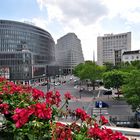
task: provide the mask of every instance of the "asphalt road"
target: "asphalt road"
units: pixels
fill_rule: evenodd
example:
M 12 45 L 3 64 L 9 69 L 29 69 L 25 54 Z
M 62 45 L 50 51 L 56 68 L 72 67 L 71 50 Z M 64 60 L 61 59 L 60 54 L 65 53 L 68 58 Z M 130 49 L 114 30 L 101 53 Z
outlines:
M 134 114 L 131 110 L 131 106 L 128 105 L 125 101 L 121 100 L 116 100 L 111 97 L 113 96 L 103 95 L 103 91 L 105 90 L 99 89 L 87 91 L 86 88 L 81 92 L 79 92 L 79 88 L 75 88 L 74 83 L 74 79 L 72 80 L 70 80 L 70 77 L 68 77 L 64 80 L 66 80 L 66 83 L 62 85 L 56 86 L 55 85 L 55 90 L 59 90 L 63 100 L 64 96 L 64 92 L 65 94 L 67 91 L 71 93 L 73 97 L 71 101 L 69 103 L 69 109 L 74 110 L 77 108 L 83 108 L 88 114 L 92 115 L 97 114 L 95 115 L 99 116 L 102 114 L 108 118 L 109 119 L 110 117 L 115 118 L 119 121 L 129 121 L 132 116 L 134 116 Z M 109 105 L 109 108 L 95 108 L 95 102 L 97 101 L 103 101 Z M 38 86 L 37 88 L 45 92 L 46 94 L 47 88 L 46 86 L 45 86 Z M 54 85 L 53 87 L 52 85 L 50 90 L 54 90 Z

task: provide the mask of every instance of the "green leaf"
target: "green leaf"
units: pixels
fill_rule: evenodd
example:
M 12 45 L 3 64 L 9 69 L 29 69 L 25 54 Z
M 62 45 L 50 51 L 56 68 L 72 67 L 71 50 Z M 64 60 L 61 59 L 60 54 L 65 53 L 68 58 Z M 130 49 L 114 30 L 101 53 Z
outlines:
M 74 140 L 92 140 L 90 139 L 85 137 L 85 136 L 81 134 L 77 134 L 76 136 L 75 134 Z

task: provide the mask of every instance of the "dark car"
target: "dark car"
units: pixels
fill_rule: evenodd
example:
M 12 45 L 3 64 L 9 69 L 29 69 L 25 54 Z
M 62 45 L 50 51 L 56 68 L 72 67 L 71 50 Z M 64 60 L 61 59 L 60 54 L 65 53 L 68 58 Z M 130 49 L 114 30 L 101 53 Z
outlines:
M 140 121 L 140 112 L 136 111 L 135 116 L 136 119 Z
M 104 95 L 112 95 L 112 90 L 106 90 L 108 91 L 104 91 L 103 94 Z
M 79 92 L 85 91 L 84 90 L 84 88 L 82 86 L 79 90 Z
M 45 86 L 49 83 L 45 82 L 41 84 L 41 86 Z
M 96 101 L 95 103 L 95 107 L 98 108 L 103 108 L 107 107 L 108 109 L 109 105 L 108 104 L 102 101 Z

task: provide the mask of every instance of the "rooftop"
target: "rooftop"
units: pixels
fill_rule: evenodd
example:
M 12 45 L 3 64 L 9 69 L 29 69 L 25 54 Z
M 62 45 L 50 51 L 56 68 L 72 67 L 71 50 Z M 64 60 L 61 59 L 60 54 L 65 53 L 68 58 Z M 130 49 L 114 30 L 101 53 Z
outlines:
M 136 50 L 132 51 L 127 51 L 123 52 L 123 55 L 127 55 L 134 54 L 140 54 L 140 50 Z

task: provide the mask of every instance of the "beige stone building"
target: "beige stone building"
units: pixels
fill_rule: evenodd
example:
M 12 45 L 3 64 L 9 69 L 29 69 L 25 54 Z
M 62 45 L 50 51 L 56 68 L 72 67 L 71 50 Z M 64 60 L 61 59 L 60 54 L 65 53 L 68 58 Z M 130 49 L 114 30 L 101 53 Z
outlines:
M 99 65 L 103 65 L 105 62 L 109 62 L 114 64 L 115 65 L 117 60 L 117 63 L 122 60 L 119 59 L 121 59 L 121 55 L 118 54 L 120 53 L 115 53 L 119 51 L 124 51 L 131 50 L 131 32 L 125 32 L 127 33 L 113 34 L 106 34 L 103 36 L 98 36 L 97 39 L 97 64 Z

